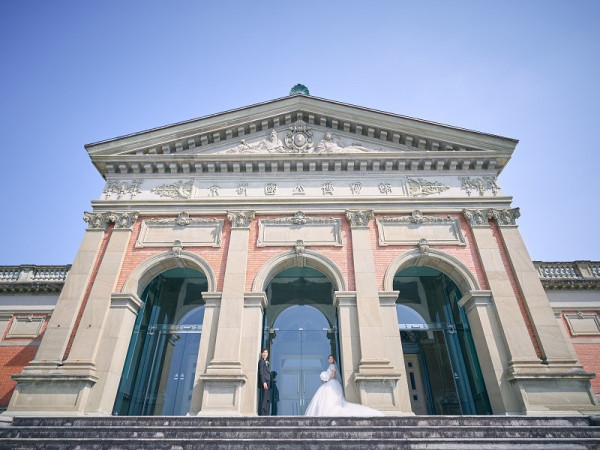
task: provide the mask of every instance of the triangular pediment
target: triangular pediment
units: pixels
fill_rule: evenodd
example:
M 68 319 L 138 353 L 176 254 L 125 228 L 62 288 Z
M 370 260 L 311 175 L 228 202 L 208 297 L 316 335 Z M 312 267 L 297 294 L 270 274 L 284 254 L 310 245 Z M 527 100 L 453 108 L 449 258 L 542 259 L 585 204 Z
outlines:
M 517 144 L 516 140 L 341 103 L 304 95 L 295 95 L 255 105 L 92 144 L 85 145 L 89 155 L 100 172 L 105 173 L 117 170 L 119 166 L 132 170 L 127 164 L 133 160 L 137 165 L 157 161 L 168 165 L 170 160 L 202 160 L 207 158 L 231 160 L 234 156 L 241 160 L 255 157 L 295 157 L 302 153 L 305 158 L 351 154 L 356 157 L 383 154 L 402 157 L 458 157 L 494 159 L 494 167 L 502 169 Z

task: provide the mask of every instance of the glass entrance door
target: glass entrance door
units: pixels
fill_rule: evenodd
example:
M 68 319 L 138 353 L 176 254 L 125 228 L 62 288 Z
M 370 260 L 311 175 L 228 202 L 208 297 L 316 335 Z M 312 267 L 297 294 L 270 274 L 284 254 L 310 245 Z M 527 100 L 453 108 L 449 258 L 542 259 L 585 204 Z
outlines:
M 335 329 L 331 327 L 325 316 L 317 308 L 307 305 L 297 305 L 286 308 L 276 319 L 273 328 L 268 330 L 268 340 L 270 344 L 271 370 L 276 372 L 276 381 L 279 394 L 279 402 L 273 405 L 273 413 L 280 415 L 303 415 L 314 394 L 322 383 L 319 376 L 322 371 L 326 369 L 328 355 L 333 354 L 337 357 L 335 350 L 337 338 Z
M 204 306 L 200 292 L 205 285 L 205 279 L 197 272 L 187 269 L 171 269 L 153 280 L 144 292 L 144 306 L 137 317 L 129 347 L 114 408 L 114 415 L 186 415 L 190 408 L 204 315 Z

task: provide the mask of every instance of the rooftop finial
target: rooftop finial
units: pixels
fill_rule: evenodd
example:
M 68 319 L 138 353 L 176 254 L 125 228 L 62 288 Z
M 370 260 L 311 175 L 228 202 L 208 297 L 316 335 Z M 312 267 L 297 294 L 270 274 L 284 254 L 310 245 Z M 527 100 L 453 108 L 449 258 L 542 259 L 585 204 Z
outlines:
M 310 95 L 310 93 L 307 87 L 301 84 L 297 84 L 291 88 L 289 95 L 303 94 L 304 95 Z

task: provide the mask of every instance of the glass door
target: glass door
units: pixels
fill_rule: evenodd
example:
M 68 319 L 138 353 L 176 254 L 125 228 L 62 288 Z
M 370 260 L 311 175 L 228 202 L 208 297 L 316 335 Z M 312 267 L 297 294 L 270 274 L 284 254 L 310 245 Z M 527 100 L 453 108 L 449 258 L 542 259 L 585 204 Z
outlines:
M 321 386 L 320 373 L 327 368 L 327 357 L 333 353 L 337 357 L 336 352 L 331 351 L 336 348 L 337 333 L 330 326 L 324 315 L 314 307 L 297 305 L 288 308 L 281 313 L 275 321 L 274 327 L 269 330 L 269 338 L 271 361 L 271 370 L 276 372 L 276 379 L 279 396 L 279 401 L 272 409 L 278 415 L 303 415 L 315 392 Z

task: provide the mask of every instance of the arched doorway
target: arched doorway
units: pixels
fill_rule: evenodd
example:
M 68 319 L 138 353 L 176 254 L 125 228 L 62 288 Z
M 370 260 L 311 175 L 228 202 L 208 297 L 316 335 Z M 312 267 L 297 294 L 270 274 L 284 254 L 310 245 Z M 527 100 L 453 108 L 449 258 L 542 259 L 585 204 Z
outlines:
M 189 412 L 204 315 L 204 303 L 201 293 L 207 291 L 208 284 L 206 276 L 201 272 L 188 268 L 174 268 L 166 271 L 155 277 L 145 288 L 141 297 L 144 302 L 143 308 L 139 311 L 132 335 L 113 412 L 116 415 L 184 415 Z
M 403 349 L 412 408 L 416 414 L 453 415 L 486 414 L 492 413 L 474 344 L 465 311 L 457 304 L 462 296 L 456 284 L 449 276 L 437 269 L 427 266 L 407 267 L 394 275 L 393 288 L 399 291 L 396 308 Z
M 338 359 L 338 344 L 336 311 L 333 305 L 333 287 L 331 281 L 322 273 L 314 269 L 306 267 L 292 267 L 279 272 L 270 282 L 267 289 L 269 304 L 265 312 L 265 325 L 262 345 L 270 351 L 270 371 L 277 373 L 275 377 L 278 397 L 272 400 L 272 415 L 303 415 L 314 394 L 322 382 L 319 377 L 320 372 L 326 368 L 328 354 L 332 354 Z

